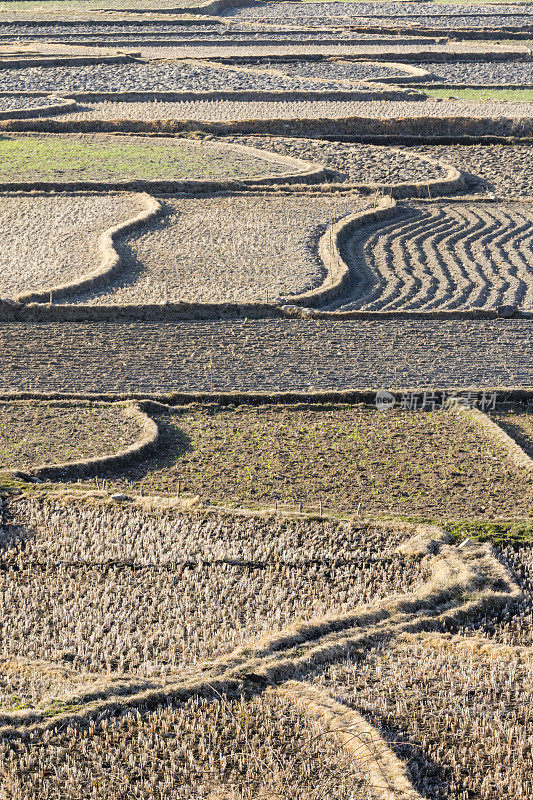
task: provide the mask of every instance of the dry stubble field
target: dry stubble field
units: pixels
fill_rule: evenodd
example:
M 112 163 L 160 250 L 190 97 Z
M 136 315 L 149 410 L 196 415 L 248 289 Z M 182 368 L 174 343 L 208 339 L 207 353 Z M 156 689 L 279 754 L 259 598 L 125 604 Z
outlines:
M 422 800 L 532 800 L 533 526 L 533 280 L 531 268 L 531 3 L 220 2 L 153 0 L 16 0 L 0 6 L 0 800 Z M 380 411 L 374 401 L 376 389 L 394 389 L 395 407 Z

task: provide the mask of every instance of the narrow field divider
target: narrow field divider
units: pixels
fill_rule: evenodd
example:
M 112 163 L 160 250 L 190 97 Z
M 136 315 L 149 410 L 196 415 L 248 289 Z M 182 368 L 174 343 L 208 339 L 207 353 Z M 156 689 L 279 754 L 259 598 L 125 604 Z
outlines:
M 241 647 L 224 657 L 197 665 L 177 683 L 173 676 L 161 684 L 139 692 L 135 676 L 111 688 L 113 693 L 94 700 L 81 710 L 67 711 L 49 719 L 38 709 L 2 714 L 0 736 L 29 736 L 61 726 L 84 724 L 89 720 L 119 713 L 135 708 L 147 710 L 169 701 L 184 701 L 195 696 L 209 696 L 248 689 L 256 691 L 303 678 L 319 665 L 338 661 L 357 650 L 363 652 L 375 642 L 404 634 L 437 630 L 453 621 L 465 621 L 473 614 L 504 606 L 522 594 L 506 569 L 495 557 L 489 545 L 473 545 L 463 548 L 446 544 L 451 538 L 439 528 L 430 526 L 410 526 L 404 522 L 403 527 L 414 535 L 402 545 L 400 552 L 417 556 L 425 554 L 432 558 L 430 578 L 415 592 L 366 606 L 351 614 L 293 625 L 250 647 Z
M 381 201 L 376 209 L 359 212 L 350 215 L 338 221 L 328 228 L 319 241 L 319 256 L 326 270 L 326 278 L 320 287 L 298 295 L 289 297 L 292 304 L 310 306 L 322 304 L 338 298 L 347 288 L 351 279 L 349 265 L 345 262 L 341 254 L 341 248 L 343 243 L 351 234 L 354 230 L 372 222 L 387 219 L 395 215 L 397 206 L 395 200 L 388 196 Z
M 476 408 L 464 408 L 457 412 L 467 416 L 471 419 L 494 439 L 504 446 L 510 459 L 520 470 L 533 471 L 533 459 L 521 448 L 519 444 L 485 413 Z
M 138 133 L 167 133 L 202 132 L 220 136 L 239 134 L 265 134 L 285 136 L 289 130 L 292 136 L 297 135 L 309 138 L 354 137 L 361 141 L 380 144 L 425 143 L 434 144 L 444 139 L 452 143 L 478 143 L 479 139 L 498 142 L 510 139 L 518 142 L 533 137 L 533 115 L 517 117 L 507 116 L 441 116 L 369 117 L 359 116 L 327 118 L 293 118 L 245 119 L 227 121 L 188 119 L 155 119 L 149 120 L 107 119 L 59 120 L 50 119 L 18 120 L 13 119 L 0 121 L 0 131 L 12 132 L 89 133 L 105 132 Z
M 99 242 L 99 249 L 101 257 L 100 265 L 91 273 L 70 282 L 51 287 L 44 291 L 23 293 L 17 296 L 15 301 L 22 304 L 33 303 L 45 303 L 50 302 L 51 297 L 62 299 L 79 292 L 85 292 L 94 290 L 106 284 L 118 274 L 122 267 L 122 259 L 114 244 L 118 238 L 138 230 L 144 226 L 147 222 L 156 218 L 163 213 L 163 206 L 158 200 L 146 194 L 141 194 L 140 198 L 145 208 L 134 217 L 107 230 L 101 236 Z
M 54 102 L 47 104 L 23 107 L 6 110 L 0 110 L 0 120 L 7 119 L 22 119 L 48 116 L 52 116 L 73 111 L 77 109 L 78 105 L 74 99 L 68 99 L 48 94 L 47 98 Z M 14 93 L 13 97 L 20 96 L 20 95 Z M 9 96 L 4 93 L 4 97 Z
M 123 414 L 137 423 L 140 429 L 140 437 L 130 446 L 113 454 L 55 464 L 45 464 L 24 470 L 24 473 L 44 481 L 72 481 L 93 476 L 98 476 L 101 472 L 112 469 L 122 469 L 135 462 L 152 455 L 157 449 L 161 435 L 159 425 L 143 409 L 143 403 L 131 403 L 121 409 Z M 19 474 L 21 470 L 10 470 L 14 474 Z
M 355 764 L 367 778 L 371 789 L 382 800 L 422 800 L 421 796 L 414 788 L 407 776 L 406 765 L 397 758 L 377 729 L 355 710 L 337 701 L 325 691 L 311 684 L 300 681 L 291 680 L 279 687 L 275 693 L 303 710 L 305 714 L 318 721 L 324 728 L 327 735 L 338 741 L 342 748 L 353 760 Z

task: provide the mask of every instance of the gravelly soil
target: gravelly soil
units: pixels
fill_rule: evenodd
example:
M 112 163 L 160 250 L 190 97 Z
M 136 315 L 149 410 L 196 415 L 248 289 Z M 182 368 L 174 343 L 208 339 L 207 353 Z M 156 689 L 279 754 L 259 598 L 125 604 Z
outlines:
M 47 463 L 62 463 L 66 461 L 89 458 L 114 453 L 134 443 L 140 434 L 139 426 L 134 420 L 123 415 L 118 408 L 94 407 L 64 407 L 34 403 L 0 403 L 0 469 L 28 468 Z
M 524 3 L 506 4 L 491 3 L 486 5 L 462 3 L 458 4 L 449 3 L 413 2 L 398 3 L 376 2 L 311 2 L 289 3 L 277 2 L 269 5 L 265 4 L 254 7 L 247 7 L 224 10 L 219 16 L 249 18 L 253 20 L 268 20 L 279 13 L 286 15 L 286 22 L 292 22 L 292 17 L 305 17 L 306 24 L 321 14 L 334 18 L 346 14 L 358 16 L 371 16 L 379 14 L 404 17 L 409 16 L 454 14 L 473 15 L 498 13 L 503 15 L 514 14 L 524 14 Z
M 338 321 L 267 320 L 242 322 L 141 323 L 75 323 L 41 324 L 3 323 L 0 328 L 1 388 L 6 391 L 24 390 L 92 392 L 113 391 L 167 392 L 177 390 L 210 391 L 210 359 L 213 363 L 213 390 L 292 390 L 403 387 L 531 386 L 533 382 L 533 327 L 529 321 Z
M 311 197 L 266 197 L 246 196 L 165 200 L 166 216 L 127 240 L 128 265 L 109 289 L 95 294 L 79 296 L 68 301 L 95 304 L 161 303 L 167 301 L 214 302 L 247 301 L 275 301 L 313 288 L 324 282 L 325 270 L 318 256 L 318 240 L 331 221 L 374 204 L 372 200 L 359 198 Z
M 0 91 L 101 92 L 142 91 L 184 91 L 283 90 L 339 89 L 339 85 L 334 81 L 328 81 L 317 75 L 316 82 L 262 72 L 241 71 L 186 63 L 130 63 L 126 64 L 97 64 L 81 66 L 28 67 L 19 69 L 5 69 L 0 71 Z
M 225 141 L 240 143 L 277 153 L 322 164 L 333 172 L 331 179 L 336 182 L 373 183 L 397 184 L 402 182 L 441 179 L 447 174 L 446 168 L 423 161 L 412 151 L 398 152 L 394 148 L 365 144 L 338 142 L 314 139 L 258 136 L 225 137 Z
M 440 118 L 458 116 L 480 118 L 529 118 L 533 112 L 532 104 L 527 102 L 514 102 L 449 100 L 437 101 L 430 99 L 426 101 L 314 101 L 271 102 L 257 101 L 245 102 L 241 101 L 149 102 L 102 102 L 86 104 L 89 110 L 61 115 L 55 118 L 73 120 L 96 119 L 116 120 L 121 119 L 144 120 L 178 119 L 195 120 L 217 120 L 222 121 L 260 119 L 326 119 L 359 116 L 371 118 L 434 117 Z
M 406 18 L 391 16 L 386 18 L 369 16 L 354 24 L 365 24 L 387 28 L 395 27 L 403 31 L 407 30 L 412 31 L 419 29 L 445 31 L 478 29 L 487 30 L 508 29 L 524 30 L 531 30 L 531 16 L 524 13 L 520 14 L 486 14 L 482 15 L 476 14 L 465 15 L 459 14 L 440 17 L 433 15 L 426 15 L 410 16 Z
M 98 244 L 99 237 L 104 230 L 136 215 L 142 208 L 137 195 L 125 194 L 63 196 L 59 195 L 0 195 L 0 297 L 13 297 L 25 291 L 47 290 L 51 287 L 74 279 L 95 269 L 101 260 Z
M 481 10 L 479 5 L 451 5 L 423 3 L 402 4 L 400 9 L 398 4 L 347 3 L 335 2 L 319 3 L 303 2 L 301 3 L 279 3 L 224 10 L 220 16 L 231 17 L 239 21 L 262 21 L 271 24 L 288 24 L 300 23 L 320 25 L 335 22 L 348 22 L 352 24 L 379 23 L 391 24 L 403 27 L 426 26 L 453 28 L 457 27 L 468 28 L 517 27 L 530 23 L 531 19 L 522 5 L 506 6 L 484 6 Z M 439 15 L 454 15 L 449 19 L 439 19 Z
M 18 97 L 0 97 L 0 110 L 2 111 L 7 110 L 38 107 L 42 106 L 57 105 L 59 100 L 45 97 L 28 97 L 20 96 Z
M 390 221 L 374 223 L 356 231 L 343 245 L 342 253 L 352 272 L 353 284 L 347 293 L 334 304 L 335 308 L 376 311 L 493 308 L 503 305 L 511 305 L 533 311 L 533 207 L 522 204 L 461 204 L 449 203 L 426 205 L 411 203 L 402 208 L 399 216 Z
M 140 34 L 153 34 L 192 35 L 214 33 L 226 31 L 227 25 L 206 25 L 199 26 L 189 25 L 185 26 L 181 25 L 137 24 L 125 21 L 121 23 L 106 25 L 101 25 L 93 23 L 80 21 L 72 25 L 56 24 L 40 25 L 38 21 L 30 24 L 18 24 L 14 22 L 4 22 L 1 27 L 1 33 L 17 35 L 32 34 L 36 35 L 65 36 L 121 34 L 135 33 Z
M 494 194 L 502 197 L 533 196 L 533 146 L 525 144 L 515 145 L 455 145 L 437 146 L 427 145 L 416 147 L 416 151 L 426 154 L 438 160 L 442 159 L 466 173 L 472 191 L 481 194 Z
M 520 84 L 529 85 L 533 84 L 533 62 L 508 61 L 496 62 L 422 62 L 413 65 L 427 70 L 441 82 L 472 84 L 490 84 L 506 86 L 510 84 Z
M 385 63 L 380 64 L 374 63 L 339 61 L 303 61 L 291 63 L 274 63 L 264 65 L 280 71 L 288 75 L 324 80 L 356 82 L 363 80 L 376 80 L 380 78 L 396 76 L 400 78 L 404 76 L 399 68 L 389 66 Z M 420 64 L 421 68 L 425 69 L 425 66 Z
M 262 29 L 258 32 L 254 30 L 237 30 L 228 26 L 227 30 L 215 32 L 207 32 L 192 34 L 187 33 L 175 34 L 130 32 L 126 31 L 121 34 L 111 34 L 106 38 L 103 34 L 92 36 L 60 36 L 60 42 L 87 44 L 97 42 L 112 42 L 113 46 L 122 49 L 130 49 L 133 45 L 148 46 L 210 45 L 225 46 L 236 44 L 243 44 L 267 46 L 278 43 L 305 45 L 342 45 L 351 44 L 356 46 L 361 43 L 383 43 L 383 39 L 392 38 L 391 44 L 410 43 L 417 44 L 416 37 L 402 36 L 399 42 L 397 35 L 369 34 L 357 31 L 351 33 L 332 29 L 328 30 L 315 29 L 293 30 L 285 31 Z M 436 37 L 430 37 L 429 41 L 434 43 Z

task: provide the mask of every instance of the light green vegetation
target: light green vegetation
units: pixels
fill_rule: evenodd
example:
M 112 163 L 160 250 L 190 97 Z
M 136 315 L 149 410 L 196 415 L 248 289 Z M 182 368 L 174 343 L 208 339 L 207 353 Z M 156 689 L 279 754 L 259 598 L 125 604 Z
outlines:
M 488 88 L 476 89 L 466 88 L 462 89 L 451 87 L 450 88 L 438 89 L 424 88 L 422 91 L 429 96 L 445 99 L 451 99 L 456 98 L 461 99 L 503 101 L 514 101 L 518 102 L 529 101 L 533 101 L 533 89 L 496 89 Z
M 190 145 L 185 140 L 105 135 L 29 136 L 1 135 L 0 140 L 0 181 L 60 181 L 153 179 L 220 179 L 249 177 L 265 171 L 272 173 L 276 168 L 259 159 L 222 150 L 206 149 Z
M 514 547 L 519 547 L 533 544 L 533 520 L 514 521 L 502 520 L 488 522 L 484 520 L 464 521 L 453 520 L 444 524 L 444 528 L 453 535 L 456 541 L 461 541 L 467 538 L 482 542 L 490 542 L 497 545 L 508 545 Z

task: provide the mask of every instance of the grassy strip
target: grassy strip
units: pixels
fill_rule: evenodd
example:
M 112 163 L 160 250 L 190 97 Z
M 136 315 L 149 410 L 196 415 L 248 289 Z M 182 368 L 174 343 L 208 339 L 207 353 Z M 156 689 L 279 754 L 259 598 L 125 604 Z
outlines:
M 164 141 L 152 138 L 104 136 L 100 137 L 84 136 L 49 137 L 45 136 L 11 136 L 1 135 L 0 140 L 0 180 L 10 180 L 24 176 L 24 181 L 39 180 L 77 180 L 136 179 L 141 180 L 203 178 L 211 179 L 226 178 L 241 178 L 256 175 L 264 166 L 271 173 L 273 166 L 243 155 L 234 156 L 226 151 L 206 151 L 173 139 Z
M 473 89 L 469 88 L 461 89 L 454 88 L 444 89 L 438 89 L 424 88 L 423 91 L 427 96 L 445 99 L 495 100 L 498 101 L 533 101 L 533 89 L 506 89 L 502 87 L 502 89 Z
M 491 521 L 481 520 L 456 520 L 448 521 L 443 524 L 444 529 L 453 536 L 455 540 L 459 542 L 467 538 L 480 542 L 487 542 L 498 545 L 508 545 L 514 547 L 518 547 L 526 545 L 533 545 L 533 520 L 511 521 L 502 520 Z

